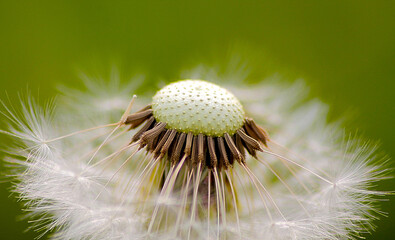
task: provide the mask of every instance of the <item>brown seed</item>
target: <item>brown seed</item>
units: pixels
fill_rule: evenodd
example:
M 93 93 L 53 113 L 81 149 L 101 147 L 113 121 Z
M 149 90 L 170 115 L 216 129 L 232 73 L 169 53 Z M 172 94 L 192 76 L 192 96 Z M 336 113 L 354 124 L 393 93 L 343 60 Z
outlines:
M 226 169 L 227 169 L 231 166 L 229 161 L 228 156 L 225 145 L 224 139 L 223 137 L 219 137 L 217 138 L 219 150 L 220 156 L 220 164 L 218 165 L 222 165 L 219 167 L 223 167 L 222 166 Z
M 243 129 L 239 129 L 236 134 L 240 136 L 243 141 L 252 148 L 256 150 L 261 150 L 261 147 L 258 141 L 251 137 L 246 134 Z
M 192 149 L 191 158 L 191 162 L 193 167 L 196 167 L 198 162 L 198 138 L 197 136 L 193 136 Z
M 240 163 L 242 163 L 242 158 L 241 154 L 237 148 L 233 140 L 228 133 L 225 133 L 224 136 L 226 142 L 234 158 Z
M 170 158 L 171 163 L 174 164 L 180 161 L 181 153 L 183 147 L 186 139 L 186 135 L 185 133 L 181 133 L 177 135 L 179 136 L 178 137 L 177 142 Z
M 160 151 L 167 140 L 167 139 L 171 133 L 171 130 L 169 129 L 164 131 L 166 132 L 165 133 L 161 140 L 159 141 L 155 147 L 155 150 L 153 152 L 155 158 L 159 157 L 160 153 Z
M 165 128 L 167 123 L 159 122 L 155 127 L 143 133 L 140 140 L 142 141 L 140 142 L 144 145 L 150 140 L 148 139 L 153 139 L 159 135 Z
M 205 158 L 206 148 L 205 141 L 206 137 L 202 134 L 199 134 L 198 137 L 198 162 L 202 164 L 205 163 Z
M 124 123 L 127 124 L 133 124 L 133 122 L 144 120 L 145 120 L 151 116 L 153 112 L 152 108 L 141 112 L 137 112 L 132 114 L 127 117 Z
M 242 158 L 241 157 L 241 162 L 244 163 L 245 163 L 245 151 L 244 146 L 243 146 L 241 137 L 237 134 L 235 134 L 234 137 L 235 144 L 237 148 L 240 153 Z
M 177 131 L 174 129 L 172 129 L 171 131 L 170 129 L 170 133 L 165 143 L 161 149 L 161 151 L 160 149 L 161 156 L 165 155 L 168 151 L 176 135 Z
M 165 133 L 165 131 L 163 131 L 156 137 L 151 139 L 147 142 L 146 147 L 147 151 L 151 152 L 154 151 L 155 147 L 156 147 L 158 142 L 162 139 Z M 157 122 L 156 124 L 158 124 Z
M 267 146 L 267 141 L 269 140 L 269 136 L 268 136 L 267 132 L 257 125 L 252 119 L 248 118 L 246 118 L 246 124 L 244 124 L 256 134 L 254 135 L 258 137 L 257 138 L 256 140 L 258 140 L 263 144 L 266 146 Z
M 147 121 L 145 125 L 133 136 L 131 141 L 132 143 L 140 139 L 141 135 L 142 135 L 154 124 L 155 120 L 153 116 L 151 116 Z
M 185 149 L 184 151 L 185 155 L 190 156 L 192 152 L 191 148 L 192 150 L 193 135 L 190 131 L 187 135 Z
M 209 136 L 207 138 L 208 148 L 210 160 L 210 165 L 209 163 L 210 168 L 216 168 L 217 166 L 217 158 L 215 150 L 215 142 L 213 137 Z

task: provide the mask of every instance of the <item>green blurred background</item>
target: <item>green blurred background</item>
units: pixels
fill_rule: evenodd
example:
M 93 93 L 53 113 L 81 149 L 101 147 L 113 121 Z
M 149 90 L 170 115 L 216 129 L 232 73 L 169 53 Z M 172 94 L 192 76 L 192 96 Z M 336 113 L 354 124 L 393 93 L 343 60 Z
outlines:
M 345 114 L 354 116 L 346 126 L 348 130 L 356 131 L 368 138 L 381 141 L 383 150 L 390 156 L 394 156 L 394 137 L 395 71 L 395 1 L 269 1 L 134 1 L 8 1 L 0 0 L 0 99 L 6 98 L 6 91 L 12 100 L 18 91 L 26 91 L 26 85 L 35 96 L 45 99 L 54 96 L 56 85 L 63 84 L 78 87 L 83 86 L 77 76 L 80 70 L 107 77 L 113 65 L 118 67 L 124 80 L 135 73 L 146 74 L 146 87 L 159 81 L 171 81 L 177 79 L 181 71 L 200 64 L 225 66 L 235 54 L 241 58 L 251 70 L 250 81 L 258 81 L 277 72 L 286 80 L 291 81 L 303 77 L 311 88 L 310 97 L 318 97 L 331 105 L 330 118 L 336 119 Z M 13 197 L 9 197 L 9 183 L 1 183 L 0 188 L 0 239 L 31 239 L 38 234 L 31 231 L 24 233 L 28 223 L 17 220 L 21 214 L 20 206 Z M 393 229 L 395 225 L 395 199 L 391 197 L 391 201 L 382 203 L 382 210 L 390 216 L 375 222 L 379 229 L 368 239 L 393 239 Z M 379 189 L 394 190 L 395 180 L 389 180 L 380 185 Z M 0 141 L 4 142 L 4 137 L 0 135 Z M 393 159 L 390 164 L 395 167 Z

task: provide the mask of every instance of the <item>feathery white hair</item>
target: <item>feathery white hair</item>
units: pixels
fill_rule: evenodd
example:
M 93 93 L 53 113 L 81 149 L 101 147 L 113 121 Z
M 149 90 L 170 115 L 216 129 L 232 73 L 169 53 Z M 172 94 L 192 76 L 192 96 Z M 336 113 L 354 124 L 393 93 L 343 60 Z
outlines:
M 132 133 L 118 122 L 137 85 L 122 86 L 110 81 L 108 85 L 100 85 L 88 80 L 88 91 L 66 90 L 56 106 L 40 107 L 31 100 L 24 104 L 19 114 L 6 107 L 3 113 L 8 120 L 9 129 L 3 132 L 14 138 L 17 147 L 10 148 L 7 160 L 15 172 L 16 183 L 15 190 L 26 205 L 37 229 L 53 232 L 53 239 L 234 239 L 344 239 L 357 238 L 373 229 L 372 220 L 377 217 L 376 200 L 385 193 L 371 190 L 373 184 L 385 176 L 384 159 L 380 159 L 376 153 L 376 146 L 351 137 L 344 137 L 339 123 L 328 124 L 326 121 L 328 106 L 317 100 L 302 103 L 306 88 L 301 80 L 287 87 L 270 81 L 251 86 L 229 84 L 228 88 L 240 99 L 247 113 L 269 131 L 272 141 L 263 153 L 259 153 L 257 159 L 247 158 L 247 167 L 236 165 L 228 172 L 217 172 L 217 178 L 210 181 L 216 190 L 213 196 L 207 198 L 211 203 L 197 203 L 192 195 L 200 183 L 196 173 L 184 171 L 176 180 L 169 177 L 163 180 L 158 177 L 169 171 L 165 163 L 153 160 L 152 156 L 144 151 L 138 151 L 138 146 L 129 143 Z M 150 102 L 145 97 L 138 97 L 132 109 L 138 109 L 136 105 Z M 201 187 L 198 194 L 208 193 Z M 171 191 L 177 187 L 180 191 Z

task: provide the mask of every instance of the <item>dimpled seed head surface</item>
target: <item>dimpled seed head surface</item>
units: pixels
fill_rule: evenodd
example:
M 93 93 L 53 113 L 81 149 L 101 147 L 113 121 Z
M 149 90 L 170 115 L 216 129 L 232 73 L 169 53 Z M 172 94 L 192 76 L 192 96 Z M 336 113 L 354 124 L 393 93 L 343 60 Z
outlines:
M 244 111 L 241 104 L 235 96 L 227 90 L 216 85 L 202 80 L 184 80 L 172 83 L 166 86 L 157 92 L 153 98 L 152 108 L 154 117 L 157 121 L 167 123 L 167 128 L 176 130 L 186 133 L 191 132 L 196 135 L 200 133 L 210 136 L 223 136 L 225 133 L 234 134 L 236 130 L 242 127 L 244 123 Z

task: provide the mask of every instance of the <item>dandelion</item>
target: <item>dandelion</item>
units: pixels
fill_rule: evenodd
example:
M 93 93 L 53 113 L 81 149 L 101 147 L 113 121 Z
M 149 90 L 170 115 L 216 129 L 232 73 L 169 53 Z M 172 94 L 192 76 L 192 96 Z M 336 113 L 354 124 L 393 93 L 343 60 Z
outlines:
M 297 105 L 303 88 L 301 82 L 285 89 L 273 83 L 264 83 L 252 87 L 229 86 L 233 93 L 215 84 L 201 80 L 184 80 L 169 84 L 158 91 L 151 100 L 133 97 L 127 107 L 128 97 L 134 90 L 127 88 L 107 92 L 107 98 L 93 93 L 106 92 L 89 83 L 91 94 L 66 94 L 57 106 L 43 109 L 32 101 L 24 104 L 19 114 L 5 106 L 4 116 L 8 119 L 9 129 L 2 132 L 13 137 L 16 145 L 9 150 L 8 161 L 18 181 L 14 189 L 26 205 L 29 218 L 34 219 L 34 228 L 45 233 L 49 231 L 54 239 L 354 239 L 373 229 L 372 221 L 378 213 L 374 204 L 384 193 L 372 190 L 371 186 L 387 174 L 376 152 L 376 147 L 354 138 L 344 138 L 338 123 L 326 124 L 326 106 L 317 101 Z

